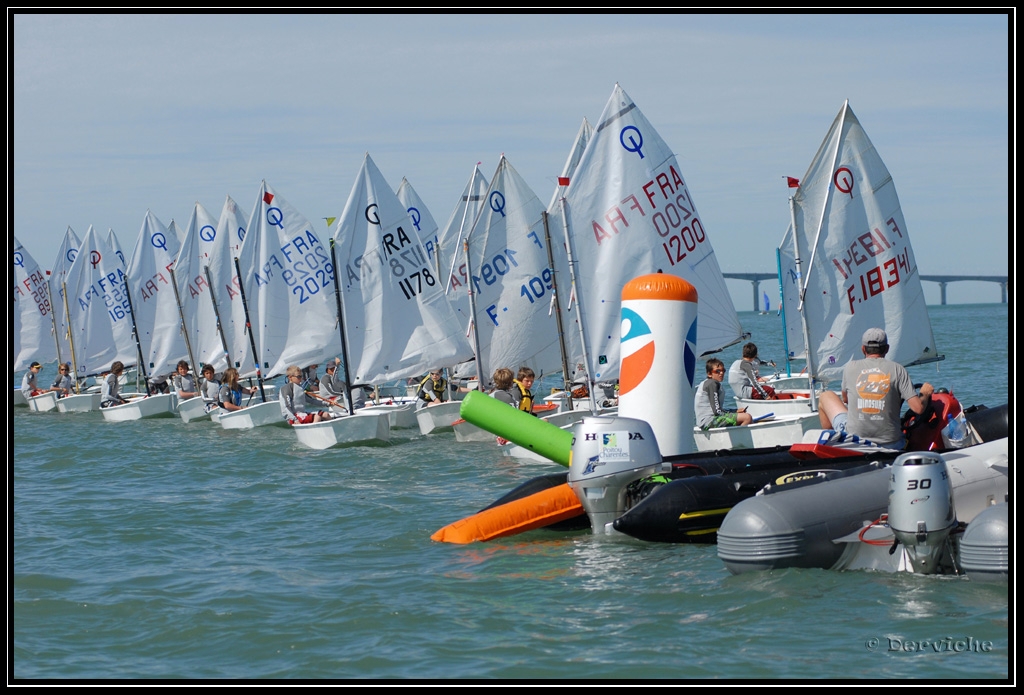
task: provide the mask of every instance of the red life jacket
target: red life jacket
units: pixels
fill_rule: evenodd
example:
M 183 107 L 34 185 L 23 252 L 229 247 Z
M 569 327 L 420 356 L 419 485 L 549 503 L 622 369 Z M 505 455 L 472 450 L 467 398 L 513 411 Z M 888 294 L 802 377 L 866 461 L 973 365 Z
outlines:
M 908 443 L 906 451 L 940 451 L 944 449 L 944 443 L 942 437 L 942 431 L 946 424 L 948 415 L 958 416 L 961 411 L 961 405 L 952 393 L 944 393 L 934 392 L 929 403 L 922 414 L 917 414 L 909 409 L 903 419 L 903 428 Z

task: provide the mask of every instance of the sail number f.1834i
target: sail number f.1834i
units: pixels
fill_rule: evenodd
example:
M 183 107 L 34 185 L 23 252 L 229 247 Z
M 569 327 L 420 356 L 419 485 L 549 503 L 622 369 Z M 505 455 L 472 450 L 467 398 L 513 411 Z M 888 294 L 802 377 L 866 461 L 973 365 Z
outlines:
M 867 301 L 899 283 L 902 277 L 906 277 L 911 271 L 907 246 L 895 251 L 895 255 L 880 263 L 877 258 L 894 248 L 894 243 L 889 242 L 881 230 L 875 228 L 861 235 L 831 261 L 844 281 L 850 281 L 844 287 L 851 315 L 855 314 L 855 304 Z M 896 221 L 890 217 L 886 223 L 892 234 L 903 240 L 903 235 Z M 874 266 L 858 272 L 859 267 L 872 261 Z

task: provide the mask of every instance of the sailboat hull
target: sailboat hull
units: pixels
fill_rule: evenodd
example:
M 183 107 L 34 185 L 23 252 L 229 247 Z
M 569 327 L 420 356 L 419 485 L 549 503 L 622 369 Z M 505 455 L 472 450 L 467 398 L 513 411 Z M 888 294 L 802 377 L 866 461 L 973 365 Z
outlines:
M 109 422 L 119 422 L 162 417 L 173 417 L 175 413 L 174 409 L 177 398 L 176 394 L 160 394 L 156 395 L 146 396 L 132 400 L 127 403 L 101 409 L 104 419 Z
M 198 396 L 179 402 L 176 410 L 184 423 L 209 419 L 210 414 L 207 410 L 207 406 L 208 402 L 203 398 Z
M 459 412 L 461 403 L 457 402 L 447 402 L 439 405 L 424 407 L 416 412 L 416 417 L 421 433 L 425 435 L 453 431 L 453 423 L 460 418 Z
M 54 392 L 48 392 L 27 398 L 29 408 L 34 411 L 39 412 L 48 412 L 57 409 L 57 394 Z
M 481 442 L 494 440 L 496 436 L 483 429 L 463 419 L 458 419 L 452 425 L 455 435 L 456 441 L 461 442 L 472 442 L 477 441 Z
M 720 427 L 703 430 L 698 427 L 694 427 L 694 440 L 698 451 L 713 451 L 725 449 L 773 447 L 777 446 L 788 446 L 802 441 L 805 433 L 820 426 L 819 416 L 815 413 L 808 412 L 803 414 L 777 416 L 772 420 L 768 420 L 747 426 Z
M 57 405 L 58 410 L 63 413 L 72 412 L 88 412 L 100 409 L 101 394 L 97 393 L 92 393 L 74 394 L 58 400 Z
M 287 426 L 287 423 L 283 417 L 281 411 L 280 403 L 276 401 L 268 401 L 246 407 L 241 410 L 228 412 L 220 412 L 219 423 L 224 429 L 252 429 L 263 426 Z
M 320 450 L 336 447 L 359 445 L 386 444 L 390 441 L 389 417 L 387 413 L 361 413 L 351 416 L 337 417 L 324 422 L 292 425 L 292 428 L 300 444 L 309 448 Z
M 13 389 L 12 396 L 12 407 L 27 407 L 28 405 L 27 399 L 24 394 L 20 389 Z
M 388 416 L 390 429 L 410 429 L 418 427 L 418 423 L 416 418 L 415 403 L 402 403 L 371 405 L 367 406 L 362 410 L 375 413 L 384 411 Z
M 746 408 L 746 412 L 755 418 L 771 413 L 778 416 L 805 415 L 816 412 L 812 408 L 809 392 L 806 388 L 801 390 L 797 389 L 789 390 L 775 390 L 779 399 L 767 400 L 735 398 L 737 408 Z

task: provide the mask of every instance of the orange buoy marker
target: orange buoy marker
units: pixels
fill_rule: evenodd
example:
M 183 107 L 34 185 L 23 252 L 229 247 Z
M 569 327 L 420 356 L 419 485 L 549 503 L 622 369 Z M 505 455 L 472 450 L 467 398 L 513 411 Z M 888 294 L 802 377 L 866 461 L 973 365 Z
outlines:
M 638 277 L 626 284 L 622 290 L 619 407 L 619 416 L 644 420 L 650 424 L 662 455 L 669 456 L 695 451 L 693 432 L 695 421 L 693 405 L 694 376 L 696 367 L 697 305 L 697 291 L 691 283 L 673 275 L 658 273 Z
M 444 527 L 433 534 L 430 538 L 435 541 L 462 544 L 508 536 L 539 528 L 581 515 L 584 510 L 577 496 L 567 484 L 562 484 L 478 513 Z

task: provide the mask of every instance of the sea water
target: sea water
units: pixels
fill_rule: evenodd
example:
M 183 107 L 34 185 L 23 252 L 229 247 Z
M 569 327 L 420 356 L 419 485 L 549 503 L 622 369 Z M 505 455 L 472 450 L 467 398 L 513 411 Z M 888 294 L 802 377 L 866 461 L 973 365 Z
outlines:
M 795 569 L 730 576 L 712 546 L 646 543 L 629 538 L 537 531 L 485 543 L 454 545 L 430 541 L 432 532 L 480 509 L 534 476 L 561 470 L 557 465 L 503 458 L 491 443 L 457 443 L 451 433 L 423 437 L 416 431 L 394 431 L 392 445 L 315 451 L 301 447 L 287 428 L 226 431 L 208 422 L 183 423 L 179 418 L 108 424 L 99 414 L 36 413 L 20 407 L 13 414 L 14 450 L 8 511 L 13 524 L 11 675 L 16 679 L 369 679 L 419 681 L 445 679 L 1007 679 L 1011 670 L 1009 588 L 956 577 Z M 965 405 L 1006 403 L 1008 394 L 1008 305 L 952 305 L 929 307 L 942 363 L 911 369 L 912 379 L 950 388 Z M 784 360 L 778 316 L 741 312 L 741 321 L 765 359 Z M 740 356 L 739 344 L 720 355 L 727 364 Z

